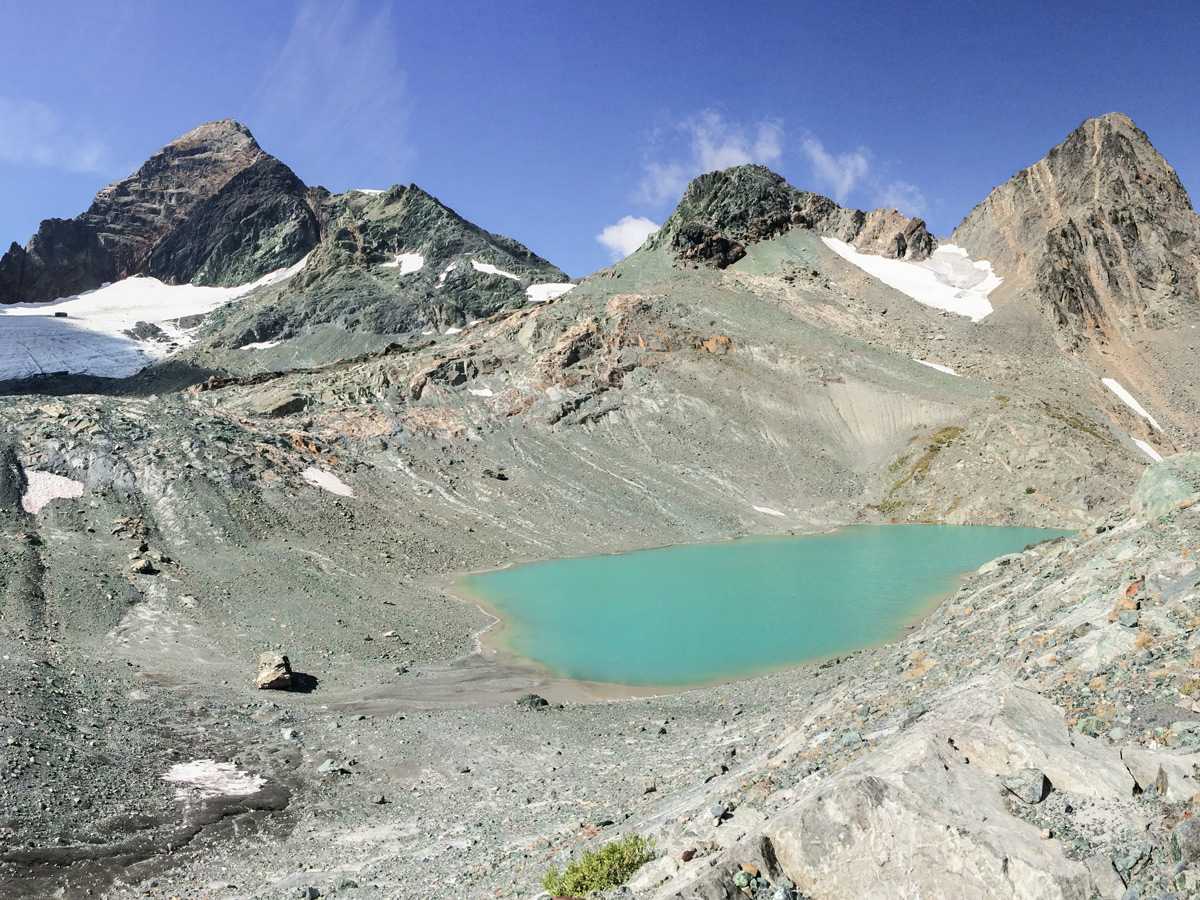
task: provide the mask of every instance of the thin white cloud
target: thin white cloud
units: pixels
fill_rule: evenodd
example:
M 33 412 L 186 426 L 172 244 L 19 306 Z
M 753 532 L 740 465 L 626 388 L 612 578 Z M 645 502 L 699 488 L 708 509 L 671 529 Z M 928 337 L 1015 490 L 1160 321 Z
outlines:
M 414 153 L 407 131 L 411 104 L 406 93 L 406 75 L 399 63 L 397 31 L 390 4 L 378 5 L 351 0 L 306 0 L 297 7 L 286 41 L 264 74 L 251 106 L 253 118 L 247 123 L 268 151 L 287 159 L 307 160 L 314 170 L 298 173 L 308 181 L 319 181 L 330 171 L 343 171 L 347 178 L 400 180 Z M 330 186 L 339 189 L 362 187 L 358 182 Z
M 114 175 L 114 168 L 108 148 L 102 141 L 91 137 L 76 128 L 68 127 L 51 108 L 39 102 L 26 99 L 12 99 L 0 96 L 0 161 L 15 164 L 29 164 L 78 173 L 96 173 L 108 176 Z
M 656 206 L 677 202 L 690 179 L 702 173 L 750 163 L 774 166 L 782 155 L 783 131 L 777 122 L 766 120 L 749 125 L 728 122 L 719 112 L 707 110 L 680 123 L 673 131 L 687 136 L 687 147 L 682 157 L 665 162 L 653 160 L 644 164 L 644 175 L 637 193 L 637 200 Z
M 835 201 L 844 205 L 851 196 L 857 194 L 869 208 L 894 208 L 909 216 L 920 216 L 927 205 L 924 197 L 915 185 L 899 180 L 885 182 L 871 167 L 872 154 L 867 148 L 861 147 L 854 151 L 835 155 L 827 151 L 819 139 L 808 137 L 800 145 L 811 162 L 814 179 L 819 190 L 827 191 Z
M 915 185 L 902 181 L 893 181 L 883 186 L 877 195 L 877 205 L 887 208 L 894 208 L 903 214 L 909 216 L 923 216 L 926 209 L 926 201 L 919 189 Z
M 646 217 L 637 217 L 626 215 L 616 223 L 605 227 L 600 234 L 596 236 L 596 240 L 608 249 L 614 262 L 621 260 L 636 251 L 649 236 L 658 230 L 660 226 Z
M 867 176 L 870 168 L 868 152 L 862 147 L 852 153 L 833 155 L 827 152 L 820 141 L 811 137 L 802 142 L 802 148 L 811 161 L 815 178 L 821 189 L 829 191 L 835 201 L 841 204 L 855 187 Z

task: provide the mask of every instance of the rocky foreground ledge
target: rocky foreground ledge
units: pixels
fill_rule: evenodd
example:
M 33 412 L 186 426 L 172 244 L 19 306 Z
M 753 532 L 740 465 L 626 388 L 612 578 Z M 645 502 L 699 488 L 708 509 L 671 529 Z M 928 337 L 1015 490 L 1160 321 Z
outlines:
M 764 754 L 733 771 L 719 800 L 732 812 L 726 820 L 699 814 L 699 791 L 687 793 L 638 827 L 659 836 L 663 857 L 642 870 L 629 887 L 640 896 L 868 898 L 1053 898 L 1194 897 L 1200 892 L 1200 819 L 1193 817 L 1200 796 L 1197 650 L 1200 646 L 1200 530 L 1200 457 L 1176 456 L 1147 470 L 1132 501 L 1134 516 L 1112 516 L 1073 538 L 1048 542 L 987 564 L 919 630 L 805 710 Z

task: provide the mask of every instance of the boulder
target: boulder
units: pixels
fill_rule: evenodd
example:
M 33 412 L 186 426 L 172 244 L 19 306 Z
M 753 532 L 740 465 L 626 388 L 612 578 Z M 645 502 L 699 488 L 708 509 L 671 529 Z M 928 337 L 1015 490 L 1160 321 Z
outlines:
M 917 897 L 946 900 L 965 898 L 1033 898 L 1057 900 L 1088 897 L 1093 878 L 1084 866 L 1067 858 L 1057 843 L 1043 840 L 1039 829 L 1009 814 L 994 779 L 977 766 L 964 764 L 946 741 L 928 733 L 914 733 L 886 751 L 873 753 L 846 773 L 818 787 L 774 820 L 768 834 L 781 868 L 805 896 L 872 898 Z
M 307 406 L 309 401 L 306 396 L 298 392 L 277 390 L 270 390 L 251 396 L 246 403 L 247 411 L 257 415 L 271 417 L 283 417 L 303 411 Z
M 1178 823 L 1172 831 L 1170 839 L 1171 852 L 1175 859 L 1190 862 L 1200 859 L 1200 819 L 1192 817 L 1184 819 Z
M 1001 782 L 1007 789 L 1024 802 L 1031 804 L 1040 803 L 1049 794 L 1051 787 L 1050 783 L 1042 771 L 1035 768 L 1024 768 L 1001 777 Z
M 1061 712 L 1045 697 L 1018 685 L 993 682 L 993 690 L 968 691 L 944 706 L 935 721 L 971 763 L 994 775 L 1005 776 L 1021 769 L 1035 768 L 1043 772 L 1056 789 L 1104 800 L 1125 800 L 1133 795 L 1135 783 L 1116 748 L 1094 737 L 1071 733 Z
M 256 684 L 259 689 L 282 690 L 291 689 L 293 682 L 293 676 L 288 657 L 284 654 L 273 652 L 268 652 L 260 655 L 259 668 Z
M 1146 468 L 1135 490 L 1131 503 L 1134 514 L 1144 521 L 1154 522 L 1174 511 L 1191 505 L 1200 499 L 1200 455 L 1181 454 L 1169 457 Z
M 1122 759 L 1141 791 L 1155 793 L 1170 803 L 1185 802 L 1200 792 L 1200 785 L 1195 776 L 1195 766 L 1200 760 L 1200 755 L 1193 752 L 1173 752 L 1169 750 L 1152 750 L 1139 746 L 1127 746 L 1121 750 Z

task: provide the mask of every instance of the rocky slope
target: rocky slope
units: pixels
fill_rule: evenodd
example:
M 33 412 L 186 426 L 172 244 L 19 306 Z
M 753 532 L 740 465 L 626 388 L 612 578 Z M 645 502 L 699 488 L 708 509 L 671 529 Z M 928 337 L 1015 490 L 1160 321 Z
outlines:
M 308 361 L 322 363 L 343 353 L 317 350 L 331 329 L 346 335 L 374 336 L 445 330 L 529 302 L 525 290 L 536 283 L 569 286 L 567 275 L 514 240 L 487 232 L 465 220 L 415 185 L 397 186 L 378 193 L 353 192 L 323 198 L 327 222 L 323 237 L 298 275 L 277 290 L 219 312 L 202 346 L 210 349 L 235 348 L 248 344 L 308 337 Z
M 23 249 L 14 243 L 0 261 L 0 303 L 46 301 L 99 287 L 103 283 L 141 274 L 168 282 L 228 286 L 246 283 L 300 259 L 319 241 L 319 214 L 304 185 L 287 166 L 263 151 L 246 128 L 231 120 L 204 124 L 165 146 L 131 176 L 100 191 L 86 212 L 72 220 L 48 219 Z

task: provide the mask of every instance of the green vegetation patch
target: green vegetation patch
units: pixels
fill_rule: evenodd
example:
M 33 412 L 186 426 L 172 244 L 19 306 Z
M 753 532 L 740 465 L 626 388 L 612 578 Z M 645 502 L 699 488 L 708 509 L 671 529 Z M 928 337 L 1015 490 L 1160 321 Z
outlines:
M 626 837 L 604 845 L 596 850 L 585 851 L 581 857 L 570 862 L 562 874 L 552 865 L 542 880 L 542 887 L 553 896 L 582 896 L 593 890 L 606 890 L 621 884 L 628 880 L 637 869 L 654 858 L 652 841 L 630 832 Z
M 949 426 L 941 429 L 933 435 L 924 452 L 902 477 L 895 482 L 889 492 L 889 497 L 910 481 L 920 482 L 927 476 L 938 453 L 944 448 L 952 444 L 964 434 L 964 428 L 957 426 Z M 901 460 L 907 460 L 907 456 Z
M 1074 429 L 1090 435 L 1110 447 L 1118 447 L 1119 443 L 1112 435 L 1101 431 L 1076 410 L 1065 410 L 1047 401 L 1042 401 L 1041 406 L 1043 411 L 1052 418 Z

